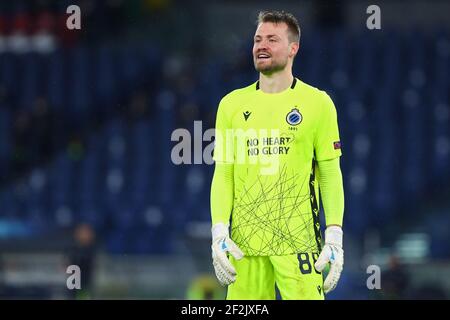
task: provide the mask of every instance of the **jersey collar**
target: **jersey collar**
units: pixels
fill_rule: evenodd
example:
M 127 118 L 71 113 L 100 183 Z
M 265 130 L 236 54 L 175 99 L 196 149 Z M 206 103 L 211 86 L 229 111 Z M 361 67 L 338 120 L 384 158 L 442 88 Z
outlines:
M 293 81 L 290 87 L 292 89 L 294 89 L 296 85 L 297 81 L 296 76 L 295 78 L 294 76 Z M 260 88 L 259 83 L 259 79 L 256 83 L 256 90 L 259 90 Z

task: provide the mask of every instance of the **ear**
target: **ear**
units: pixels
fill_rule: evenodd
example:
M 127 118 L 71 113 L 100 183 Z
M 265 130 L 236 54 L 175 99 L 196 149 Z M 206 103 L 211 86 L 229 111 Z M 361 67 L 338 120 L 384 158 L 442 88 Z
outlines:
M 299 43 L 297 42 L 291 42 L 290 45 L 290 51 L 289 56 L 291 57 L 295 57 L 299 49 Z

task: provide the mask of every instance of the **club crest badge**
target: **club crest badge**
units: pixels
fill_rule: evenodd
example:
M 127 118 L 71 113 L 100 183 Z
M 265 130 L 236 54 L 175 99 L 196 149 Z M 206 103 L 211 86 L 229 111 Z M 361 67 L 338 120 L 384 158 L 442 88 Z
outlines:
M 295 126 L 301 123 L 303 118 L 302 115 L 297 108 L 294 108 L 287 114 L 286 119 L 287 123 L 292 126 Z

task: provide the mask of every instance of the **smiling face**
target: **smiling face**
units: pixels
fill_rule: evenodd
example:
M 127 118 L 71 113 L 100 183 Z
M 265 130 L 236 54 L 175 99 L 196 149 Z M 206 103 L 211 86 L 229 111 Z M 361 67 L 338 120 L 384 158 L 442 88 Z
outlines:
M 261 73 L 269 75 L 285 69 L 288 65 L 292 66 L 292 61 L 298 50 L 298 42 L 290 42 L 289 38 L 288 27 L 285 23 L 281 23 L 263 22 L 258 25 L 254 38 L 253 55 L 255 69 Z

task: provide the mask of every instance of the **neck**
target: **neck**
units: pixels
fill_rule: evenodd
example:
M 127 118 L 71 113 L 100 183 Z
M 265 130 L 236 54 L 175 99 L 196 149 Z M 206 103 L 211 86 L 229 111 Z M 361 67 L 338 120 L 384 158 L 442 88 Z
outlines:
M 290 69 L 287 68 L 283 70 L 272 74 L 266 75 L 260 73 L 259 81 L 259 85 L 261 90 L 266 93 L 277 93 L 281 92 L 285 90 L 291 86 L 294 78 Z

